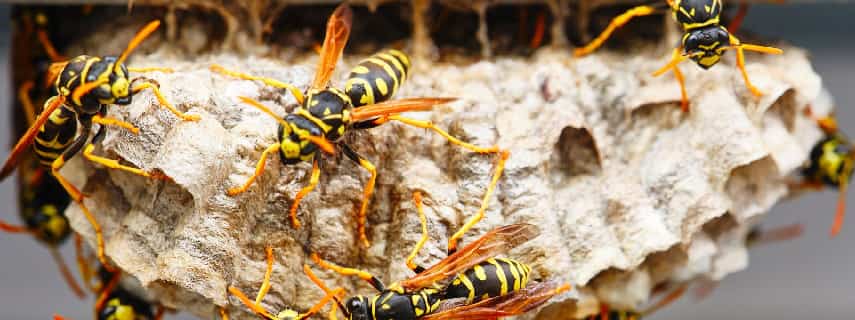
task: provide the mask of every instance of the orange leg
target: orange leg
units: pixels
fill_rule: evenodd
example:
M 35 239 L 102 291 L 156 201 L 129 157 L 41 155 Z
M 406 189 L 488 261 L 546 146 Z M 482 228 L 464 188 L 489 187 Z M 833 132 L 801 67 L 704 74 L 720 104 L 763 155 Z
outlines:
M 545 19 L 546 17 L 545 12 L 541 12 L 537 15 L 535 27 L 535 32 L 533 36 L 529 45 L 531 49 L 535 49 L 539 48 L 542 42 L 544 36 L 545 30 Z
M 297 210 L 302 199 L 312 191 L 316 187 L 319 182 L 320 171 L 318 161 L 316 158 L 313 162 L 313 167 L 311 173 L 309 184 L 301 189 L 296 195 L 293 203 L 290 209 L 290 216 L 292 223 L 295 228 L 300 228 L 301 225 L 297 216 Z
M 99 260 L 106 270 L 112 272 L 116 270 L 108 262 L 105 253 L 105 249 L 102 231 L 100 225 L 84 203 L 84 197 L 82 193 L 60 174 L 59 170 L 64 166 L 65 162 L 64 157 L 61 156 L 52 163 L 51 168 L 52 173 L 57 180 L 64 188 L 71 198 L 74 201 L 78 204 L 82 212 L 91 225 L 96 236 L 97 250 L 97 255 Z
M 32 233 L 32 231 L 26 227 L 24 226 L 13 225 L 2 221 L 0 221 L 0 231 L 2 231 L 10 233 Z
M 677 81 L 680 87 L 681 97 L 681 109 L 684 113 L 689 111 L 689 102 L 685 86 L 685 79 L 683 75 L 678 66 L 675 65 L 673 69 L 674 74 Z M 677 59 L 678 56 L 680 56 L 680 48 L 675 48 L 672 55 L 672 59 Z
M 422 197 L 420 192 L 414 192 L 413 196 L 413 200 L 415 204 L 420 221 L 422 234 L 419 241 L 413 249 L 410 254 L 406 260 L 406 265 L 412 270 L 417 273 L 419 273 L 424 269 L 414 263 L 415 257 L 427 241 L 428 239 L 427 221 L 424 213 L 422 207 Z
M 272 268 L 274 260 L 273 253 L 273 248 L 269 246 L 265 248 L 266 254 L 266 264 L 267 262 L 266 271 L 263 280 L 262 285 L 260 288 L 255 301 L 256 304 L 260 304 L 264 297 L 270 289 L 270 280 L 272 273 Z
M 359 269 L 343 267 L 324 260 L 316 253 L 312 252 L 310 257 L 317 265 L 324 269 L 332 271 L 345 276 L 355 276 L 367 282 L 379 292 L 385 291 L 385 285 L 377 278 L 370 273 Z
M 615 30 L 629 22 L 632 18 L 654 14 L 656 11 L 653 7 L 645 5 L 635 7 L 616 17 L 612 20 L 605 30 L 592 41 L 584 47 L 575 49 L 574 54 L 577 58 L 591 53 L 603 45 L 603 44 L 611 35 Z
M 232 188 L 227 191 L 227 195 L 234 196 L 246 192 L 248 189 L 254 182 L 263 172 L 267 157 L 272 153 L 278 152 L 280 147 L 279 143 L 276 143 L 269 146 L 262 154 L 258 162 L 257 162 L 255 171 L 253 175 L 248 178 L 246 182 L 241 186 L 236 188 Z
M 175 115 L 183 120 L 188 121 L 197 121 L 201 118 L 197 115 L 188 115 L 176 109 L 172 104 L 168 102 L 162 94 L 158 87 L 154 84 L 150 82 L 146 82 L 137 86 L 132 89 L 132 93 L 135 94 L 147 88 L 151 89 L 155 95 L 162 107 L 166 108 Z
M 733 18 L 729 24 L 728 23 L 727 29 L 729 32 L 734 34 L 737 33 L 741 26 L 748 11 L 749 5 L 744 1 L 740 3 L 737 13 Z
M 69 287 L 74 293 L 77 297 L 81 299 L 85 297 L 85 293 L 77 283 L 74 277 L 70 271 L 64 259 L 58 249 L 53 247 L 49 250 L 53 258 L 58 267 L 60 273 L 63 278 Z
M 502 151 L 494 172 L 492 179 L 482 200 L 481 206 L 475 216 L 474 216 L 468 221 L 454 234 L 448 239 L 448 255 L 453 254 L 457 249 L 457 244 L 464 234 L 483 218 L 493 192 L 503 171 L 506 161 L 510 154 L 508 151 Z
M 114 272 L 112 277 L 105 287 L 102 288 L 101 292 L 98 297 L 95 304 L 95 314 L 98 314 L 99 311 L 102 310 L 110 294 L 115 288 L 118 284 L 121 278 L 121 272 Z
M 845 216 L 846 200 L 846 194 L 848 183 L 847 178 L 841 178 L 839 186 L 839 191 L 837 207 L 834 222 L 832 226 L 831 233 L 832 238 L 837 236 L 842 229 L 844 221 Z

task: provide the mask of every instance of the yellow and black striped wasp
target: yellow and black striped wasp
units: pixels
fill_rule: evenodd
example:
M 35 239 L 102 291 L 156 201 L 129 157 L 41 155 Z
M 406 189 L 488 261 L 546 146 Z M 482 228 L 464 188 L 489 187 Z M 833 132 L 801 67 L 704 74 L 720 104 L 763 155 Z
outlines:
M 76 296 L 83 298 L 85 294 L 68 268 L 59 250 L 60 246 L 67 241 L 72 231 L 64 212 L 70 201 L 69 196 L 54 177 L 45 173 L 44 168 L 38 164 L 34 157 L 27 155 L 22 161 L 19 172 L 18 191 L 19 215 L 24 225 L 14 225 L 0 220 L 0 230 L 12 233 L 22 233 L 32 236 L 48 248 L 62 277 Z M 26 61 L 30 67 L 34 66 L 38 69 L 46 60 L 62 58 L 56 52 L 47 35 L 47 18 L 44 12 L 32 11 L 21 14 L 18 24 L 19 32 L 16 36 L 15 43 L 23 47 L 26 52 L 15 52 L 17 60 Z M 34 74 L 30 72 L 21 83 L 18 92 L 18 101 L 21 106 L 15 113 L 24 113 L 20 118 L 24 120 L 22 124 L 16 122 L 16 126 L 22 131 L 35 121 L 35 108 L 32 102 L 31 95 L 40 72 Z M 42 101 L 47 99 L 48 90 L 37 90 L 36 96 Z M 31 45 L 34 39 L 38 39 L 42 49 L 33 49 Z M 36 51 L 44 51 L 44 56 L 39 56 Z
M 264 308 L 261 304 L 270 287 L 270 281 L 274 259 L 273 254 L 273 249 L 267 246 L 266 253 L 267 268 L 260 288 L 256 296 L 255 301 L 250 300 L 241 290 L 233 286 L 229 286 L 228 291 L 240 300 L 244 305 L 257 314 L 269 320 L 299 320 L 306 319 L 318 312 L 335 297 L 343 293 L 345 289 L 339 288 L 330 291 L 311 270 L 308 265 L 304 265 L 303 269 L 305 274 L 317 285 L 330 293 L 325 296 L 305 313 L 300 313 L 292 309 L 286 309 L 281 311 L 274 316 Z M 228 319 L 224 309 L 220 309 L 222 320 Z
M 54 84 L 57 94 L 46 101 L 42 112 L 14 147 L 0 172 L 0 180 L 8 177 L 17 165 L 21 156 L 33 141 L 35 155 L 43 165 L 50 167 L 51 173 L 78 205 L 92 226 L 96 236 L 99 260 L 106 268 L 110 268 L 104 253 L 104 244 L 100 226 L 83 202 L 84 195 L 61 175 L 59 171 L 69 159 L 82 150 L 85 158 L 109 168 L 118 169 L 146 177 L 163 178 L 162 175 L 149 173 L 139 169 L 121 165 L 118 161 L 93 155 L 94 146 L 104 137 L 104 126 L 118 126 L 135 133 L 139 130 L 131 124 L 106 116 L 107 106 L 113 104 L 126 105 L 131 103 L 133 95 L 147 88 L 152 90 L 162 105 L 184 120 L 198 120 L 198 116 L 184 114 L 176 109 L 165 100 L 155 83 L 148 81 L 132 86 L 134 81 L 128 78 L 130 69 L 124 63 L 131 51 L 159 26 L 159 21 L 154 21 L 145 26 L 132 40 L 120 56 L 79 56 L 68 61 L 51 65 L 49 79 L 55 80 Z M 102 126 L 89 142 L 93 123 Z
M 743 43 L 724 27 L 720 23 L 723 4 L 721 0 L 666 0 L 674 18 L 682 27 L 684 32 L 680 46 L 673 51 L 671 61 L 652 74 L 657 77 L 669 70 L 673 71 L 681 89 L 681 106 L 683 111 L 688 111 L 689 105 L 684 82 L 684 78 L 677 65 L 689 58 L 703 69 L 708 69 L 717 64 L 726 50 L 736 50 L 738 67 L 749 91 L 756 96 L 762 96 L 762 92 L 753 85 L 749 79 L 745 66 L 744 50 L 773 54 L 783 54 L 782 50 L 776 48 Z M 574 55 L 578 57 L 589 54 L 601 46 L 616 29 L 624 25 L 635 17 L 657 14 L 662 11 L 651 5 L 642 5 L 630 9 L 624 13 L 614 18 L 603 32 L 585 46 L 574 50 Z
M 379 292 L 372 296 L 353 296 L 343 303 L 335 299 L 349 320 L 371 320 L 392 319 L 405 320 L 424 319 L 492 319 L 525 313 L 545 303 L 554 296 L 570 289 L 569 285 L 553 280 L 529 283 L 530 266 L 512 259 L 494 257 L 539 236 L 539 228 L 529 224 L 516 224 L 496 228 L 429 268 L 420 267 L 412 261 L 428 238 L 426 217 L 423 212 L 420 192 L 415 192 L 414 200 L 422 228 L 422 237 L 406 260 L 406 265 L 417 275 L 387 287 L 376 277 L 365 271 L 336 265 L 323 259 L 316 253 L 311 254 L 312 260 L 322 268 L 347 276 L 356 276 L 367 282 Z
M 95 320 L 162 320 L 165 309 L 161 306 L 156 307 L 144 299 L 125 289 L 120 286 L 122 272 L 109 272 L 102 266 L 96 271 L 100 282 L 91 289 L 98 295 L 94 305 Z M 54 314 L 54 320 L 66 320 L 60 314 Z M 91 278 L 92 275 L 90 275 L 84 278 Z
M 801 172 L 803 180 L 790 186 L 795 189 L 820 189 L 828 187 L 838 190 L 838 203 L 835 218 L 831 230 L 831 237 L 838 235 L 842 228 L 845 216 L 846 206 L 846 192 L 855 168 L 855 146 L 838 128 L 836 120 L 832 115 L 815 120 L 826 135 L 813 146 L 809 154 L 809 158 L 803 166 Z M 811 108 L 807 108 L 805 112 L 808 116 L 812 116 Z
M 242 79 L 257 80 L 274 87 L 289 90 L 300 104 L 293 112 L 281 118 L 260 103 L 248 97 L 241 97 L 242 101 L 257 108 L 275 118 L 280 123 L 277 142 L 265 149 L 257 163 L 255 171 L 243 185 L 228 190 L 229 195 L 236 195 L 246 191 L 263 171 L 266 159 L 270 154 L 279 153 L 281 161 L 286 165 L 312 161 L 313 167 L 309 184 L 297 193 L 290 210 L 290 215 L 293 226 L 298 227 L 297 210 L 301 199 L 314 189 L 319 180 L 318 152 L 335 153 L 335 146 L 341 147 L 344 155 L 368 171 L 370 177 L 364 189 L 362 202 L 358 212 L 357 227 L 361 242 L 367 246 L 369 242 L 365 231 L 367 207 L 373 192 L 377 174 L 375 166 L 344 143 L 343 138 L 347 131 L 373 128 L 390 121 L 394 121 L 413 126 L 433 130 L 452 143 L 478 153 L 497 153 L 502 155 L 496 168 L 497 173 L 501 172 L 508 153 L 496 147 L 480 147 L 461 141 L 429 122 L 402 117 L 400 113 L 411 111 L 426 111 L 437 105 L 454 101 L 450 98 L 417 98 L 389 100 L 406 79 L 410 64 L 410 58 L 398 50 L 387 50 L 371 56 L 353 68 L 343 90 L 328 85 L 336 64 L 347 42 L 351 28 L 352 14 L 347 4 L 341 4 L 333 13 L 328 22 L 317 71 L 313 80 L 305 95 L 295 86 L 275 80 L 228 70 L 218 65 L 210 66 L 213 71 Z M 497 177 L 489 187 L 482 203 L 483 209 L 497 181 Z M 467 223 L 468 227 L 483 216 L 483 211 L 479 211 L 479 216 Z M 456 234 L 450 241 L 455 242 L 461 237 Z

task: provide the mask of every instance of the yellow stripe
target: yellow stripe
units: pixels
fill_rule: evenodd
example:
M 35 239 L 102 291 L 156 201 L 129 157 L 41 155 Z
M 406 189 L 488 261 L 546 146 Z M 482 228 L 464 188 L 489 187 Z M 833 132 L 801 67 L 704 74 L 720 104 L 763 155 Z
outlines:
M 304 117 L 314 123 L 323 130 L 324 133 L 329 132 L 330 129 L 331 131 L 331 126 L 328 125 L 322 121 L 322 120 L 315 117 L 307 110 L 301 107 L 298 107 L 295 113 L 300 115 Z
M 62 155 L 59 153 L 54 153 L 50 152 L 42 151 L 38 149 L 34 148 L 34 151 L 42 158 L 55 159 L 60 157 Z
M 375 64 L 382 68 L 389 76 L 393 82 L 393 86 L 392 93 L 396 92 L 398 88 L 398 79 L 395 75 L 394 71 L 390 65 L 383 60 L 376 56 L 371 57 L 366 60 Z
M 356 65 L 351 71 L 351 73 L 362 74 L 366 74 L 370 72 L 370 70 L 366 67 L 362 65 Z
M 408 56 L 404 53 L 398 50 L 392 49 L 390 49 L 386 51 L 386 52 L 398 58 L 405 65 L 408 70 L 410 66 L 410 61 Z
M 702 22 L 692 23 L 684 23 L 683 26 L 684 30 L 690 30 L 708 26 L 711 25 L 715 25 L 719 24 L 719 17 L 715 17 L 713 18 Z
M 485 281 L 487 278 L 486 272 L 485 271 L 483 267 L 479 265 L 476 265 L 474 268 L 474 272 L 477 278 L 481 281 Z
M 474 301 L 475 288 L 474 287 L 471 281 L 467 278 L 466 278 L 464 274 L 459 274 L 458 277 L 464 285 L 468 290 L 468 295 L 467 302 L 470 303 Z
M 508 264 L 508 268 L 511 273 L 514 280 L 514 284 L 513 289 L 515 291 L 520 289 L 520 287 L 521 277 L 512 261 L 507 259 L 501 259 Z
M 496 271 L 498 279 L 499 279 L 501 287 L 500 292 L 501 295 L 504 295 L 508 293 L 508 285 L 506 276 L 501 266 L 496 259 L 491 258 L 487 260 L 487 262 L 495 266 Z
M 388 96 L 389 90 L 384 80 L 380 78 L 376 78 L 375 80 L 375 84 L 379 91 L 381 95 L 386 96 Z
M 393 56 L 387 53 L 381 53 L 377 55 L 386 60 L 390 63 L 397 69 L 400 71 L 401 75 L 399 80 L 401 84 L 402 83 L 404 82 L 407 76 L 407 73 L 403 65 L 401 65 L 401 62 Z
M 372 300 L 371 305 L 372 319 L 376 319 L 376 303 L 379 298 L 379 296 L 377 295 L 375 295 Z

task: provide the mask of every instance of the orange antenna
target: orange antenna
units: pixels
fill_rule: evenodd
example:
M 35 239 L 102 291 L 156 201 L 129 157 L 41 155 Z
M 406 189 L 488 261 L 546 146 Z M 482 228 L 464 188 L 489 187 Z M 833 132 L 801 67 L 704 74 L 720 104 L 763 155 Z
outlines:
M 124 62 L 130 53 L 148 36 L 158 28 L 160 24 L 160 20 L 156 20 L 149 23 L 135 35 L 133 39 L 129 43 L 125 50 L 119 57 L 115 63 L 114 70 L 119 70 L 120 67 Z

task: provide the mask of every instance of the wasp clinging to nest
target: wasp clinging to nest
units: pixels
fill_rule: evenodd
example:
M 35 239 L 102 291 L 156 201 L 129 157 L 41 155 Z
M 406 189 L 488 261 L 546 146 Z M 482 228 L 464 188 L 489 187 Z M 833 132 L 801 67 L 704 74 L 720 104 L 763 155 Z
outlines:
M 128 68 L 124 63 L 128 56 L 146 37 L 157 29 L 160 21 L 154 21 L 145 26 L 131 41 L 121 56 L 78 56 L 66 62 L 54 63 L 49 70 L 49 79 L 55 79 L 54 85 L 57 94 L 46 101 L 43 111 L 17 143 L 0 171 L 0 179 L 8 177 L 17 165 L 21 156 L 30 144 L 34 142 L 34 150 L 39 161 L 44 165 L 50 167 L 51 173 L 78 205 L 92 226 L 96 235 L 98 258 L 107 269 L 111 268 L 104 253 L 104 244 L 100 226 L 83 202 L 84 195 L 59 173 L 66 162 L 82 150 L 86 159 L 109 168 L 117 169 L 145 177 L 163 178 L 163 176 L 120 164 L 117 160 L 107 159 L 93 154 L 94 146 L 104 138 L 104 126 L 117 126 L 137 134 L 138 129 L 131 124 L 117 119 L 107 117 L 107 107 L 112 104 L 123 105 L 130 104 L 134 95 L 145 89 L 151 89 L 162 106 L 167 108 L 177 116 L 185 120 L 198 120 L 198 116 L 183 114 L 166 101 L 155 83 L 147 81 L 134 85 L 134 80 L 130 79 L 129 71 L 147 71 L 153 68 L 137 69 Z M 90 142 L 93 122 L 101 126 Z M 78 122 L 81 127 L 78 135 Z
M 270 154 L 279 153 L 281 161 L 287 165 L 311 160 L 313 167 L 309 184 L 296 195 L 290 210 L 291 223 L 298 228 L 297 210 L 300 202 L 318 183 L 319 178 L 318 151 L 333 153 L 338 145 L 346 156 L 371 173 L 371 176 L 365 186 L 357 221 L 357 228 L 361 242 L 367 246 L 369 242 L 365 230 L 367 206 L 373 193 L 377 173 L 374 165 L 356 152 L 342 140 L 347 131 L 373 128 L 390 121 L 394 121 L 413 126 L 433 130 L 455 144 L 478 153 L 502 153 L 495 175 L 482 202 L 483 209 L 494 188 L 508 154 L 497 147 L 480 147 L 461 141 L 429 122 L 402 117 L 400 113 L 411 111 L 426 111 L 437 105 L 452 102 L 454 98 L 417 98 L 390 100 L 407 77 L 410 61 L 408 56 L 397 50 L 386 50 L 367 58 L 352 69 L 343 91 L 328 84 L 349 36 L 352 17 L 349 7 L 341 5 L 333 13 L 328 22 L 317 71 L 311 84 L 305 94 L 293 85 L 272 79 L 259 77 L 228 70 L 218 65 L 212 65 L 211 70 L 246 80 L 258 80 L 275 87 L 289 90 L 295 97 L 299 105 L 293 112 L 282 118 L 251 98 L 241 97 L 244 102 L 257 108 L 277 119 L 280 123 L 278 135 L 279 141 L 266 149 L 257 163 L 255 173 L 241 186 L 227 190 L 231 196 L 245 192 L 262 172 L 267 158 Z M 483 215 L 483 211 L 479 211 L 479 215 L 466 223 L 468 227 Z M 451 241 L 455 243 L 460 236 L 454 236 Z
M 689 104 L 684 82 L 684 78 L 677 65 L 689 58 L 703 69 L 708 69 L 717 64 L 726 50 L 736 50 L 737 58 L 737 66 L 741 72 L 746 85 L 750 92 L 757 96 L 762 96 L 762 92 L 753 85 L 749 79 L 745 66 L 744 50 L 753 51 L 771 54 L 782 54 L 782 50 L 776 48 L 743 43 L 724 27 L 720 23 L 723 4 L 721 0 L 666 0 L 674 18 L 682 27 L 684 32 L 680 47 L 674 49 L 671 60 L 668 64 L 652 74 L 657 77 L 669 70 L 673 71 L 680 86 L 682 98 L 681 105 L 683 111 L 688 111 Z M 574 55 L 579 56 L 587 55 L 601 46 L 615 30 L 629 22 L 632 18 L 660 13 L 663 12 L 652 5 L 641 5 L 633 8 L 614 18 L 605 30 L 597 37 L 587 45 L 574 51 Z

